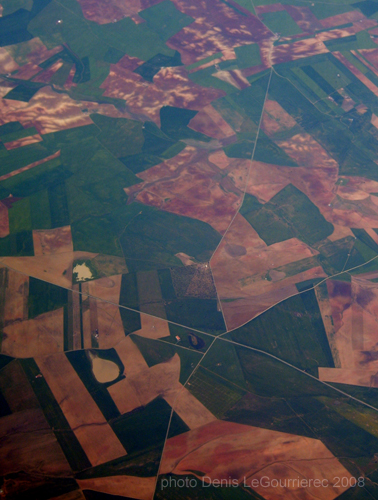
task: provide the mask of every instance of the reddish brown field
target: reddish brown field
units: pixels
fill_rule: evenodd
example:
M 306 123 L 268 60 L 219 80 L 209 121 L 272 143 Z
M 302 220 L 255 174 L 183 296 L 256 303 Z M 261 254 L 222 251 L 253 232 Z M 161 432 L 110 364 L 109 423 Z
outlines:
M 140 76 L 125 68 L 119 65 L 112 65 L 109 75 L 100 87 L 105 89 L 104 95 L 127 100 L 127 105 L 129 110 L 134 113 L 148 117 L 160 125 L 160 119 L 159 115 L 161 107 L 166 105 L 196 110 L 201 110 L 214 100 L 225 95 L 222 91 L 210 88 L 206 88 L 196 84 L 189 79 L 187 71 L 183 67 L 163 68 L 154 76 L 153 83 L 149 83 Z
M 322 24 L 315 16 L 312 12 L 309 7 L 299 7 L 292 5 L 285 5 L 285 9 L 302 30 L 304 32 L 314 32 L 322 29 Z
M 124 366 L 124 373 L 127 377 L 136 374 L 141 371 L 147 370 L 148 366 L 144 358 L 135 344 L 130 337 L 124 337 L 121 342 L 117 343 L 114 347 Z
M 218 169 L 212 164 L 207 161 L 207 152 L 189 146 L 174 158 L 138 174 L 145 182 L 125 189 L 131 201 L 135 199 L 144 203 L 170 212 L 195 218 L 208 223 L 221 233 L 225 231 L 236 211 L 241 198 L 241 192 L 226 178 L 219 183 L 218 176 Z
M 323 19 L 318 22 L 324 27 L 322 28 L 330 28 L 334 26 L 340 26 L 344 24 L 353 23 L 362 20 L 366 19 L 364 15 L 358 10 L 355 10 Z
M 230 7 L 218 0 L 194 0 L 189 3 L 184 0 L 174 0 L 173 2 L 178 9 L 188 15 L 193 17 L 196 21 L 184 28 L 167 42 L 168 46 L 180 52 L 184 64 L 190 64 L 214 54 L 236 46 L 249 44 L 270 36 L 270 31 L 262 24 L 260 20 L 248 12 L 246 16 L 241 15 Z
M 141 313 L 141 329 L 135 332 L 138 336 L 148 338 L 157 339 L 167 337 L 171 336 L 170 335 L 169 325 L 167 321 L 150 315 Z
M 273 64 L 277 64 L 295 60 L 305 57 L 310 57 L 315 55 L 322 54 L 328 52 L 327 48 L 322 41 L 315 38 L 308 39 L 302 40 L 288 44 L 284 44 L 275 46 L 272 53 L 271 60 Z
M 295 120 L 280 106 L 278 102 L 268 99 L 267 98 L 265 102 L 263 116 L 261 126 L 262 130 L 270 137 L 274 135 L 275 133 L 285 131 L 290 129 L 297 124 Z
M 53 432 L 50 428 L 41 409 L 34 408 L 2 417 L 1 421 L 0 436 L 2 452 L 0 456 L 0 467 L 4 476 L 11 473 L 16 473 L 20 471 L 28 473 L 46 475 L 56 477 L 65 477 L 71 475 L 71 470 Z
M 73 252 L 73 247 L 71 230 L 71 226 L 66 226 L 48 230 L 37 230 L 33 231 L 34 254 L 36 255 L 42 255 L 69 252 Z
M 358 51 L 374 66 L 378 69 L 378 48 L 376 49 L 365 49 Z M 376 30 L 372 30 L 372 32 L 374 31 Z M 366 64 L 366 62 L 363 63 Z
M 2 261 L 6 266 L 14 270 L 45 281 L 67 288 L 71 288 L 72 284 L 72 265 L 74 260 L 79 259 L 88 259 L 97 255 L 92 253 L 76 251 L 78 252 L 56 253 L 48 254 L 31 257 L 5 257 Z
M 6 402 L 10 408 L 12 413 L 14 413 L 35 408 L 39 408 L 39 403 L 25 374 L 18 360 L 14 360 L 0 370 L 0 390 Z
M 101 24 L 106 24 L 118 21 L 126 17 L 130 17 L 151 6 L 159 3 L 163 0 L 129 0 L 126 2 L 123 0 L 107 0 L 99 2 L 98 0 L 78 0 L 83 12 L 83 15 L 89 20 Z
M 59 59 L 54 63 L 47 69 L 39 74 L 34 78 L 33 77 L 33 81 L 38 82 L 45 83 L 49 83 L 52 77 L 63 65 L 63 61 Z
M 351 27 L 336 29 L 328 31 L 324 31 L 316 35 L 317 40 L 324 41 L 330 40 L 347 37 L 373 27 L 377 25 L 377 21 L 373 19 L 366 19 L 366 18 L 354 24 Z
M 123 476 L 118 475 L 116 476 L 102 477 L 98 478 L 79 480 L 77 482 L 81 488 L 104 493 L 113 496 L 113 495 L 136 499 L 143 500 L 151 500 L 154 494 L 156 479 L 155 477 L 142 477 L 122 475 Z
M 222 139 L 236 135 L 234 131 L 228 124 L 212 106 L 208 104 L 203 110 L 199 111 L 195 117 L 191 120 L 188 126 L 194 130 L 202 133 L 216 139 Z
M 369 69 L 377 76 L 378 76 L 378 71 L 375 67 L 370 64 L 360 55 L 358 51 L 354 50 L 352 50 L 351 53 L 363 64 Z M 370 50 L 369 48 L 368 50 Z M 373 50 L 375 50 L 374 48 Z
M 0 106 L 1 120 L 1 125 L 10 121 L 18 121 L 25 127 L 35 126 L 39 133 L 44 134 L 75 127 L 91 124 L 92 120 L 87 116 L 83 114 L 81 109 L 85 106 L 64 94 L 57 94 L 49 87 L 45 87 L 40 90 L 27 102 L 3 99 Z
M 3 238 L 9 235 L 9 220 L 8 209 L 1 201 L 0 204 L 0 238 Z
M 89 302 L 90 320 L 90 331 L 94 332 L 98 329 L 98 339 L 99 347 L 103 349 L 111 348 L 124 339 L 124 330 L 118 306 L 120 293 L 121 281 L 122 275 L 114 275 L 116 276 L 107 277 L 91 281 L 82 285 L 82 291 L 92 296 L 87 298 Z M 96 296 L 101 300 L 95 300 Z M 85 295 L 82 299 L 85 300 Z
M 36 317 L 35 319 L 25 320 L 21 322 L 14 322 L 3 329 L 3 338 L 1 346 L 1 352 L 10 356 L 21 358 L 26 358 L 48 354 L 63 351 L 63 307 L 54 311 L 48 312 Z
M 207 477 L 203 480 L 208 483 L 215 480 L 236 480 L 243 485 L 244 479 L 250 487 L 253 478 L 259 479 L 263 476 L 280 479 L 289 478 L 327 479 L 330 486 L 322 488 L 279 487 L 253 488 L 268 500 L 295 499 L 312 500 L 317 499 L 332 500 L 341 494 L 348 487 L 336 487 L 334 477 L 338 476 L 351 478 L 350 474 L 332 454 L 321 441 L 304 437 L 223 421 L 215 421 L 168 440 L 165 448 L 160 473 L 186 474 L 188 470 L 199 472 L 197 478 Z
M 110 394 L 121 414 L 129 412 L 136 408 L 147 404 L 159 396 L 165 397 L 171 394 L 175 394 L 179 388 L 180 362 L 180 357 L 176 353 L 170 360 L 138 371 L 134 373 L 127 374 L 127 378 L 121 380 L 107 388 Z
M 191 394 L 187 388 L 179 384 L 179 385 L 176 391 L 171 391 L 163 397 L 166 401 L 186 424 L 190 429 L 194 429 L 200 427 L 216 420 L 216 418 L 202 403 Z
M 332 342 L 331 348 L 336 360 L 337 369 L 321 368 L 319 374 L 321 380 L 357 385 L 378 387 L 378 380 L 375 376 L 378 370 L 378 356 L 376 350 L 378 339 L 377 335 L 378 313 L 377 299 L 378 295 L 378 284 L 368 280 L 375 278 L 378 274 L 376 272 L 352 278 L 351 284 L 332 280 L 327 282 L 328 295 L 329 299 L 325 297 L 318 298 L 321 308 L 331 314 L 333 331 L 330 331 Z
M 35 358 L 40 370 L 61 408 L 66 418 L 87 456 L 93 466 L 118 458 L 126 454 L 125 450 L 90 395 L 65 355 L 63 353 L 41 358 Z
M 262 5 L 256 6 L 255 10 L 258 15 L 270 12 L 277 12 L 285 10 L 285 6 L 279 3 L 274 3 L 276 4 L 266 5 Z
M 305 244 L 294 238 L 268 246 L 264 242 L 250 225 L 241 215 L 237 215 L 229 230 L 210 261 L 218 293 L 222 303 L 222 307 L 228 329 L 233 329 L 248 321 L 276 303 L 298 292 L 294 284 L 311 278 L 326 276 L 321 267 L 316 267 L 289 277 L 274 274 L 275 279 L 270 281 L 266 279 L 267 273 L 287 264 L 292 263 L 312 256 L 317 253 Z M 231 302 L 223 299 L 236 299 Z
M 324 168 L 331 169 L 337 172 L 338 170 L 338 163 L 326 152 L 327 151 L 307 133 L 303 133 L 292 136 L 289 140 L 279 141 L 276 143 L 292 158 L 297 162 L 299 166 L 303 166 L 307 168 Z
M 41 72 L 41 67 L 31 62 L 29 62 L 24 65 L 17 71 L 16 76 L 19 79 L 28 80 L 30 79 L 38 73 Z
M 29 277 L 5 268 L 3 271 L 6 275 L 6 287 L 4 292 L 5 300 L 3 315 L 3 324 L 6 326 L 12 323 L 18 323 L 28 318 L 28 301 Z

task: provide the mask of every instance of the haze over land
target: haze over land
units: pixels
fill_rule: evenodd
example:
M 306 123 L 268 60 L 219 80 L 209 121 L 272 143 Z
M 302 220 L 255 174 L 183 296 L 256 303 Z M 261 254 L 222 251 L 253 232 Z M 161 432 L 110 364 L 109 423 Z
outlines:
M 0 0 L 0 435 L 1 497 L 10 500 L 68 500 L 169 499 L 362 500 L 378 497 L 378 3 L 374 1 L 224 0 Z

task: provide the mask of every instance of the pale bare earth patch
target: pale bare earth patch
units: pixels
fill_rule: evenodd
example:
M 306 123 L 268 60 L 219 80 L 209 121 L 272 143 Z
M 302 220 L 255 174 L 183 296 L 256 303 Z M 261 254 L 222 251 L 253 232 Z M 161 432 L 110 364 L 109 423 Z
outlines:
M 56 253 L 35 256 L 31 257 L 5 257 L 2 262 L 8 267 L 12 269 L 36 278 L 67 288 L 72 288 L 72 265 L 75 259 L 88 259 L 97 255 L 92 253 L 76 251 L 78 252 L 67 252 L 55 254 Z
M 114 380 L 119 376 L 120 372 L 119 368 L 117 364 L 109 360 L 103 359 L 96 354 L 89 351 L 88 355 L 91 361 L 93 373 L 97 381 L 101 383 L 105 383 L 110 382 Z
M 181 252 L 174 255 L 181 260 L 181 261 L 185 266 L 190 265 L 195 265 L 196 263 L 193 259 L 193 257 L 191 257 L 184 253 Z
M 76 281 L 84 281 L 91 280 L 92 278 L 92 273 L 88 266 L 84 263 L 80 264 L 76 264 L 73 268 L 73 273 L 75 276 Z

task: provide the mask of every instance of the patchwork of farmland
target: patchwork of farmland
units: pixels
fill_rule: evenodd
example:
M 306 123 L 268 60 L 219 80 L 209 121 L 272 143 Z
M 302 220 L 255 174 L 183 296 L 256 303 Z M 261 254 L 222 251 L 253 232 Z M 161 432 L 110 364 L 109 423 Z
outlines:
M 306 500 L 361 500 L 378 497 L 378 3 L 374 1 L 222 0 L 0 0 L 0 498 L 12 500 L 225 499 Z

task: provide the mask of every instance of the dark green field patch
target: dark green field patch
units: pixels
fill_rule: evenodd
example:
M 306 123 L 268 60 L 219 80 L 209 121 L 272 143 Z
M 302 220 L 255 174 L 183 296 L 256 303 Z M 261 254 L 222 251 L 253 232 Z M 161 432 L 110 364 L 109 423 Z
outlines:
M 51 223 L 53 228 L 60 227 L 67 225 L 70 223 L 69 211 L 68 206 L 66 190 L 65 182 L 64 181 L 48 187 L 48 191 L 49 203 L 50 207 Z
M 51 154 L 41 143 L 33 144 L 32 145 L 26 146 L 8 151 L 1 151 L 0 160 L 1 164 L 0 169 L 0 175 L 4 175 L 35 162 L 43 159 L 47 157 Z
M 160 396 L 145 406 L 124 415 L 110 422 L 113 430 L 129 454 L 138 451 L 146 451 L 156 447 L 162 448 L 164 444 L 168 428 L 171 412 L 171 407 Z M 170 424 L 170 437 L 180 434 L 189 430 L 187 426 L 174 411 L 172 417 Z
M 281 11 L 262 13 L 262 18 L 265 25 L 274 33 L 278 33 L 283 36 L 288 36 L 302 33 L 302 31 L 299 27 L 287 12 L 285 10 Z
M 370 49 L 375 47 L 375 44 L 366 31 L 362 31 L 354 35 L 346 37 L 327 41 L 324 42 L 327 48 L 331 51 L 346 51 L 364 49 Z
M 153 155 L 160 155 L 175 143 L 175 140 L 170 139 L 167 135 L 152 122 L 145 122 L 143 130 L 144 141 L 142 151 L 144 154 Z
M 304 370 L 309 370 L 313 375 L 317 375 L 318 366 L 334 367 L 334 364 L 318 305 L 313 289 L 297 296 L 288 299 L 241 327 L 229 334 L 230 338 L 239 343 L 260 349 L 276 356 Z
M 136 273 L 130 273 L 122 275 L 119 305 L 125 307 L 120 307 L 120 312 L 125 334 L 128 334 L 141 329 L 141 323 L 139 309 L 139 300 Z
M 30 12 L 25 9 L 19 9 L 15 11 L 0 18 L 0 46 L 5 46 L 19 43 L 30 40 L 34 36 L 28 31 L 27 27 L 31 17 Z
M 166 304 L 166 312 L 168 320 L 173 322 L 182 324 L 186 326 L 214 334 L 216 334 L 224 332 L 226 328 L 224 322 L 222 313 L 218 309 L 217 299 L 206 299 L 186 298 L 179 300 L 178 299 Z
M 46 84 L 41 84 L 34 82 L 28 82 L 26 83 L 21 83 L 19 84 L 4 96 L 4 99 L 8 99 L 26 102 L 29 102 L 32 97 L 36 94 L 38 90 Z
M 251 44 L 249 45 L 245 45 L 235 48 L 235 53 L 237 57 L 238 63 L 239 68 L 242 69 L 247 68 L 261 64 L 261 61 L 259 47 L 257 44 Z
M 269 80 L 269 75 L 267 74 L 261 77 L 246 88 L 233 94 L 232 99 L 244 112 L 255 124 L 259 123 L 264 104 L 267 87 Z
M 10 142 L 13 141 L 30 136 L 38 134 L 38 131 L 34 128 L 36 127 L 30 127 L 25 129 L 14 131 L 9 133 L 1 134 L 1 129 L 0 132 L 0 140 L 4 143 Z
M 24 128 L 20 122 L 16 121 L 13 121 L 0 125 L 0 134 L 1 136 L 20 132 L 21 134 L 24 129 Z
M 291 184 L 282 190 L 276 195 L 257 212 L 252 212 L 252 215 L 246 214 L 245 216 L 252 226 L 258 231 L 260 236 L 268 245 L 295 236 L 310 245 L 327 237 L 333 232 L 333 225 L 327 222 L 317 207 L 309 200 L 307 196 Z
M 181 341 L 179 345 L 171 344 L 167 342 L 163 342 L 137 336 L 139 335 L 132 335 L 132 339 L 142 354 L 149 367 L 157 365 L 157 364 L 167 362 L 177 353 L 180 358 L 180 376 L 179 380 L 181 384 L 185 384 L 185 383 L 195 367 L 196 367 L 203 354 L 181 348 Z
M 160 111 L 161 129 L 167 136 L 175 140 L 186 139 L 195 139 L 209 142 L 210 138 L 189 128 L 188 125 L 190 121 L 197 113 L 196 111 L 169 106 L 163 106 Z
M 246 387 L 244 375 L 237 355 L 233 344 L 226 342 L 221 342 L 220 340 L 216 340 L 206 355 L 202 364 L 203 366 L 215 374 L 226 379 L 242 389 Z
M 116 156 L 119 157 L 140 153 L 144 142 L 142 132 L 142 123 L 135 121 L 121 118 L 119 119 L 112 118 L 97 114 L 92 114 L 91 118 L 101 131 L 101 132 L 98 136 L 99 141 Z
M 182 65 L 180 53 L 176 51 L 173 57 L 162 54 L 158 54 L 136 68 L 133 72 L 141 75 L 144 79 L 148 81 L 153 82 L 153 77 L 159 72 L 161 68 L 168 67 L 176 67 Z
M 32 227 L 30 208 L 30 202 L 28 198 L 23 199 L 11 205 L 13 206 L 8 210 L 9 218 L 9 230 L 11 234 L 23 231 L 31 231 Z
M 34 247 L 33 240 L 32 231 L 20 231 L 0 239 L 0 256 L 34 256 Z
M 211 412 L 218 418 L 222 418 L 225 413 L 247 392 L 238 386 L 215 374 L 204 367 L 200 366 L 191 378 L 187 385 L 188 390 Z
M 72 224 L 71 226 L 74 251 L 84 251 L 122 257 L 122 252 L 120 244 L 116 234 L 115 234 L 110 221 L 104 217 L 87 217 Z
M 20 197 L 30 197 L 31 210 L 33 211 L 32 205 L 36 198 L 43 195 L 42 190 L 46 193 L 49 187 L 63 181 L 72 175 L 69 171 L 62 166 L 59 158 L 55 158 L 33 168 L 29 170 L 22 172 L 17 175 L 4 180 L 1 184 L 3 188 L 12 193 L 13 196 Z M 50 211 L 50 208 L 48 208 L 48 215 Z M 37 195 L 33 197 L 34 193 Z
M 176 8 L 173 2 L 169 0 L 165 0 L 140 12 L 139 15 L 146 21 L 148 26 L 161 37 L 162 40 L 166 41 L 185 27 L 194 22 L 193 18 L 183 13 Z
M 146 207 L 139 205 L 143 209 L 142 213 L 132 220 L 125 229 L 120 239 L 129 270 L 134 271 L 181 265 L 183 263 L 174 255 L 181 252 L 194 257 L 200 262 L 205 262 L 209 259 L 220 240 L 220 235 L 209 225 L 197 220 Z
M 326 79 L 321 76 L 312 66 L 303 66 L 301 69 L 328 95 L 332 95 L 332 97 L 338 105 L 343 103 L 343 98 L 336 90 L 336 89 L 331 86 Z
M 217 78 L 211 75 L 216 71 L 213 67 L 209 67 L 189 74 L 188 76 L 190 80 L 204 87 L 215 88 L 222 91 L 226 94 L 231 94 L 235 93 L 236 89 L 234 86 Z
M 264 206 L 258 211 L 254 211 L 244 214 L 245 218 L 258 233 L 260 237 L 264 240 L 267 245 L 269 245 L 295 237 L 296 233 L 289 223 L 285 220 L 281 220 L 279 216 L 275 212 L 270 205 Z
M 33 318 L 39 315 L 62 307 L 67 304 L 68 296 L 67 290 L 61 287 L 30 277 L 29 280 L 28 313 L 28 318 Z
M 285 151 L 277 146 L 273 141 L 260 130 L 255 151 L 254 154 L 253 159 L 257 161 L 261 161 L 265 163 L 283 166 L 289 166 L 293 167 L 298 166 L 296 162 L 291 158 L 287 155 Z
M 158 54 L 164 54 L 170 56 L 174 56 L 175 51 L 169 48 L 164 42 L 161 36 L 155 30 L 156 20 L 151 19 L 153 13 L 149 8 L 138 14 L 150 17 L 149 21 L 144 23 L 136 24 L 129 18 L 125 18 L 117 22 L 104 25 L 95 25 L 91 26 L 92 30 L 106 43 L 105 47 L 111 46 L 129 55 L 146 61 Z M 177 29 L 177 22 L 173 17 L 172 24 L 168 18 L 166 24 L 170 24 L 169 29 Z M 165 17 L 165 12 L 160 12 L 159 16 Z M 179 12 L 173 7 L 172 11 Z M 162 29 L 162 26 L 158 26 L 157 29 Z M 184 15 L 180 12 L 180 16 Z

